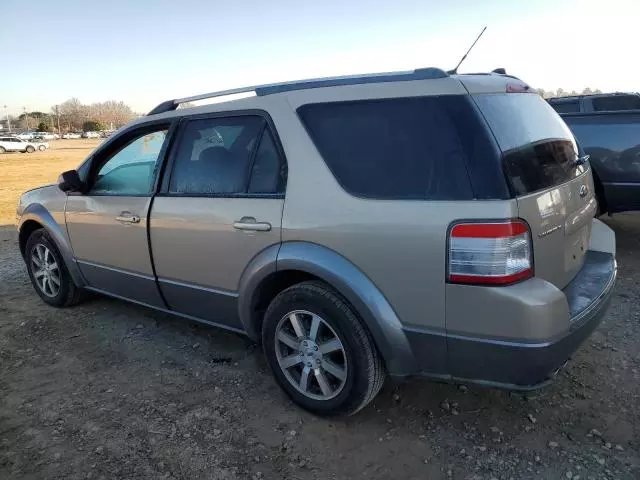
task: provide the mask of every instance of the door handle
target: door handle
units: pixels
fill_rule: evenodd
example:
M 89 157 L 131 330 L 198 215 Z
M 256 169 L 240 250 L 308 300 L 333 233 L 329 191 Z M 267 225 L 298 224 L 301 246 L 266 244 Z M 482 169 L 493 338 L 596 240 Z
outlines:
M 136 215 L 133 215 L 128 212 L 122 212 L 119 216 L 115 217 L 116 221 L 123 223 L 132 223 L 130 224 L 139 223 L 140 221 L 140 217 Z
M 270 223 L 266 222 L 257 222 L 254 217 L 243 217 L 238 221 L 234 222 L 233 227 L 238 230 L 249 231 L 261 231 L 263 232 L 270 231 L 272 227 Z

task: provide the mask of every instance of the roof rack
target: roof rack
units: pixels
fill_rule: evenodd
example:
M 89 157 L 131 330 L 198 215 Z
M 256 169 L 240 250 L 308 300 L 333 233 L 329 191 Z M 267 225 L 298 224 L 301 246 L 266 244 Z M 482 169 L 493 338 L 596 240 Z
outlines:
M 331 77 L 261 85 L 231 89 L 208 93 L 166 101 L 161 103 L 151 110 L 147 115 L 153 115 L 176 110 L 180 104 L 206 99 L 252 92 L 258 96 L 262 96 L 290 91 L 315 88 L 372 83 L 377 83 L 418 80 L 444 78 L 450 76 L 444 71 L 437 68 L 428 67 L 410 71 Z

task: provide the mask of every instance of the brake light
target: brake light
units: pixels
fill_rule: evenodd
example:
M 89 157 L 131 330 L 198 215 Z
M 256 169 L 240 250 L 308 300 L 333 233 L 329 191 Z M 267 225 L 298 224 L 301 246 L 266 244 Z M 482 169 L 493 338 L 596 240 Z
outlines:
M 518 220 L 490 223 L 459 223 L 450 228 L 447 273 L 449 283 L 499 285 L 508 285 L 533 277 L 531 238 L 529 227 L 525 222 Z
M 526 93 L 530 91 L 530 87 L 528 85 L 521 83 L 508 83 L 506 86 L 506 92 L 509 93 Z

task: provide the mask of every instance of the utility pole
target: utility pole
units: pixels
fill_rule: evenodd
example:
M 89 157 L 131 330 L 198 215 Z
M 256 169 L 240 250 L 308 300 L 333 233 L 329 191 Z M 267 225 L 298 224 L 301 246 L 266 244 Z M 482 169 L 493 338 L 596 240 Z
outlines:
M 31 130 L 30 129 L 29 123 L 29 119 L 28 115 L 26 111 L 26 107 L 24 105 L 23 107 L 23 111 L 25 119 L 26 127 L 27 131 Z

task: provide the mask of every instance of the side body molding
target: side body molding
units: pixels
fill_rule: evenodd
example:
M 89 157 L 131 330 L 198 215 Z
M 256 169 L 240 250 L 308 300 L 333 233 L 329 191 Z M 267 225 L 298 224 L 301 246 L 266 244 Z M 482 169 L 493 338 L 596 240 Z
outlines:
M 75 284 L 80 287 L 85 285 L 86 283 L 76 263 L 70 243 L 64 227 L 64 212 L 60 212 L 62 224 L 54 219 L 50 212 L 41 204 L 33 203 L 26 207 L 21 217 L 18 227 L 18 231 L 21 231 L 24 225 L 29 221 L 34 221 L 40 224 L 45 228 L 52 238 L 57 246 L 63 258 L 69 272 Z
M 270 273 L 290 270 L 304 272 L 320 278 L 339 292 L 355 308 L 371 334 L 390 374 L 395 375 L 411 374 L 419 371 L 418 366 L 400 322 L 390 304 L 370 279 L 360 270 L 345 258 L 329 249 L 310 242 L 284 242 L 281 246 L 271 247 L 260 254 L 246 269 L 241 281 L 239 304 L 241 320 L 249 336 L 256 340 L 261 335 L 251 323 L 251 299 L 255 290 Z M 277 255 L 277 262 L 273 264 L 273 254 Z

